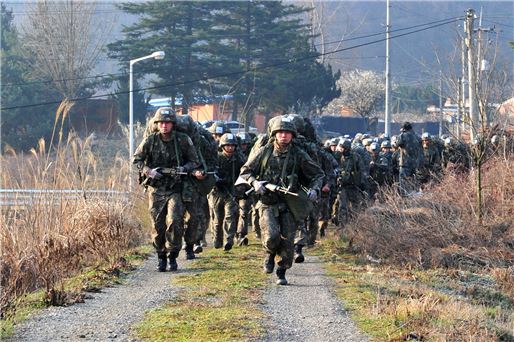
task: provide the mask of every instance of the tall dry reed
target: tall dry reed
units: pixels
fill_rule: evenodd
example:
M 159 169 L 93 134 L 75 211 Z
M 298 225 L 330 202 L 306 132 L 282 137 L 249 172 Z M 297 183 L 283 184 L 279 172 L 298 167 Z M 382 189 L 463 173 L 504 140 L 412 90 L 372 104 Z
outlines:
M 27 153 L 18 153 L 11 149 L 1 157 L 2 170 L 0 180 L 1 188 L 8 189 L 78 190 L 79 195 L 62 193 L 58 194 L 28 195 L 24 194 L 10 200 L 19 204 L 15 206 L 3 206 L 0 218 L 0 239 L 1 247 L 0 269 L 2 292 L 0 298 L 0 307 L 3 319 L 14 312 L 16 299 L 34 289 L 45 288 L 48 302 L 59 303 L 63 280 L 87 266 L 96 265 L 102 262 L 114 262 L 128 249 L 140 243 L 145 234 L 141 226 L 142 218 L 136 217 L 134 207 L 140 200 L 137 194 L 130 192 L 127 186 L 129 163 L 127 149 L 122 149 L 108 159 L 102 158 L 102 151 L 106 146 L 94 145 L 92 137 L 83 139 L 73 133 L 63 137 L 62 129 L 54 128 L 56 138 L 52 146 L 41 140 L 38 146 Z M 56 116 L 56 126 L 64 120 L 70 107 L 66 102 L 60 108 Z M 109 190 L 113 193 L 93 194 L 92 189 Z

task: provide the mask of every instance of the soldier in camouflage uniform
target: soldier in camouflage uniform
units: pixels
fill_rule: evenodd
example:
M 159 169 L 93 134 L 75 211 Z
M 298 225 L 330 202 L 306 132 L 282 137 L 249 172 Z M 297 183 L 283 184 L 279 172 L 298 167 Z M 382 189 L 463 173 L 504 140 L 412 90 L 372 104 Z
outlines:
M 428 183 L 432 177 L 439 176 L 442 170 L 441 161 L 441 155 L 435 143 L 429 133 L 426 132 L 422 134 L 423 161 L 421 167 L 419 168 L 417 177 L 421 184 Z
M 144 180 L 150 185 L 149 200 L 150 213 L 155 232 L 153 236 L 153 243 L 159 259 L 158 270 L 165 271 L 167 266 L 167 255 L 169 259 L 171 271 L 177 271 L 177 259 L 182 245 L 185 206 L 182 200 L 182 176 L 165 176 L 159 172 L 160 168 L 171 168 L 178 172 L 187 172 L 192 174 L 196 177 L 202 177 L 201 171 L 197 170 L 199 164 L 198 157 L 191 140 L 186 134 L 175 131 L 176 115 L 170 107 L 163 107 L 158 109 L 154 117 L 154 121 L 157 125 L 159 132 L 150 134 L 141 142 L 134 155 L 133 162 L 139 170 L 148 180 Z
M 470 147 L 463 142 L 453 138 L 449 137 L 444 140 L 444 148 L 442 158 L 442 162 L 445 168 L 448 168 L 457 173 L 468 173 L 471 166 L 470 151 Z
M 384 165 L 385 169 L 387 170 L 386 175 L 385 184 L 389 185 L 390 186 L 393 184 L 394 180 L 393 157 L 392 146 L 389 140 L 384 140 L 381 144 L 381 151 L 379 155 L 380 161 L 381 164 Z
M 244 162 L 240 154 L 236 152 L 237 144 L 236 136 L 231 133 L 225 133 L 221 138 L 219 142 L 219 146 L 217 176 L 216 186 L 209 195 L 209 204 L 213 211 L 213 221 L 211 226 L 213 234 L 213 241 L 215 249 L 223 247 L 226 252 L 232 249 L 237 228 L 236 223 L 236 217 L 238 210 L 238 206 L 235 196 L 235 183 L 238 177 L 240 169 Z M 224 234 L 226 240 L 223 242 Z
M 271 192 L 266 187 L 267 183 L 282 186 L 293 192 L 299 192 L 302 184 L 308 188 L 307 197 L 310 201 L 315 201 L 322 185 L 323 172 L 317 164 L 300 148 L 291 141 L 296 134 L 296 128 L 291 119 L 285 116 L 275 120 L 270 127 L 270 142 L 251 154 L 249 159 L 241 169 L 240 177 L 250 183 L 259 197 L 256 207 L 259 212 L 260 224 L 263 236 L 262 242 L 267 254 L 264 266 L 265 273 L 272 273 L 275 266 L 275 258 L 278 257 L 276 273 L 278 279 L 276 284 L 283 285 L 288 284 L 285 276 L 286 270 L 292 266 L 294 253 L 294 239 L 296 231 L 296 224 L 300 218 L 294 217 L 285 194 L 278 192 Z
M 249 189 L 248 185 L 240 185 L 236 186 L 236 198 L 239 203 L 239 214 L 236 220 L 237 224 L 237 245 L 239 246 L 248 245 L 248 228 L 250 220 L 254 194 L 246 195 L 246 193 Z M 244 164 L 247 160 L 250 152 L 251 138 L 248 133 L 242 132 L 237 134 L 239 141 L 239 147 L 238 151 L 241 155 Z
M 363 178 L 362 163 L 359 154 L 353 151 L 350 140 L 344 140 L 339 143 L 343 151 L 339 162 L 338 191 L 338 197 L 336 202 L 338 206 L 336 214 L 337 216 L 337 224 L 342 227 L 347 223 L 349 219 L 357 213 L 362 208 L 362 196 L 361 183 Z
M 422 159 L 421 138 L 412 130 L 412 126 L 409 122 L 405 122 L 402 126 L 400 135 L 399 135 L 396 143 L 400 151 L 400 157 L 399 164 L 400 168 L 399 179 L 400 192 L 402 196 L 407 196 L 418 189 L 415 175 Z

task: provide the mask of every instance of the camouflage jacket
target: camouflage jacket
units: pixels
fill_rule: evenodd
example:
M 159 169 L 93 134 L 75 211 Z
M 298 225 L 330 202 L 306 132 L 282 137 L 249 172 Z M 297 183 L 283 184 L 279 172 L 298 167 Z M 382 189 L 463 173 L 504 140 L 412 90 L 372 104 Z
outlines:
M 400 149 L 400 157 L 399 166 L 401 167 L 415 169 L 419 167 L 422 161 L 423 156 L 422 155 L 421 139 L 411 130 L 403 132 L 399 135 L 397 140 L 397 144 Z
M 220 195 L 228 193 L 234 195 L 235 188 L 234 184 L 238 177 L 241 167 L 244 163 L 244 159 L 243 159 L 241 154 L 236 151 L 229 157 L 223 152 L 218 152 L 218 161 L 217 174 L 218 178 L 214 192 Z
M 344 187 L 351 186 L 360 187 L 363 180 L 362 162 L 360 157 L 358 153 L 350 150 L 350 153 L 346 155 L 344 154 L 341 155 L 340 164 L 340 174 L 338 180 L 338 185 Z
M 282 152 L 278 151 L 275 144 L 271 143 L 261 147 L 254 153 L 251 154 L 247 162 L 242 166 L 240 176 L 250 183 L 255 179 L 260 181 L 264 181 L 290 189 L 290 191 L 295 192 L 299 191 L 300 187 L 303 186 L 316 190 L 319 194 L 322 185 L 324 174 L 323 170 L 312 159 L 304 150 L 292 143 L 286 151 Z M 267 193 L 261 196 L 261 200 L 266 204 L 276 203 L 283 200 L 282 195 L 275 193 Z
M 199 167 L 199 161 L 198 156 L 191 140 L 186 134 L 179 132 L 173 131 L 171 135 L 171 140 L 166 142 L 161 139 L 160 133 L 153 133 L 144 138 L 136 150 L 133 157 L 133 162 L 141 173 L 145 173 L 145 169 L 151 169 L 159 167 L 170 168 L 174 168 L 180 166 L 184 167 L 186 172 L 191 172 Z M 175 184 L 180 183 L 180 178 L 164 177 L 153 183 L 152 187 L 167 190 L 173 188 Z

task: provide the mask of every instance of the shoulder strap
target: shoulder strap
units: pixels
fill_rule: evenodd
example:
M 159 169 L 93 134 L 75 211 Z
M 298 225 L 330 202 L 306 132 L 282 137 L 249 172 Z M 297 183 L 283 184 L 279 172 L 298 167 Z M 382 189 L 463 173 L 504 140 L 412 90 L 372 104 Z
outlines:
M 262 177 L 264 174 L 264 170 L 266 169 L 268 162 L 273 150 L 273 145 L 271 144 L 267 144 L 269 145 L 266 145 L 264 149 L 265 149 L 262 157 L 261 160 L 259 172 L 259 178 L 263 178 Z

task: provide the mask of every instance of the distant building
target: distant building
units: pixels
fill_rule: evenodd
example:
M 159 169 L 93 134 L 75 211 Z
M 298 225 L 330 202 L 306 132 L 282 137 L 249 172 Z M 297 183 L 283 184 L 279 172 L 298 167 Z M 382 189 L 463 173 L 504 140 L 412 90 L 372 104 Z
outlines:
M 226 96 L 210 97 L 201 97 L 195 98 L 194 103 L 189 105 L 188 110 L 188 114 L 196 121 L 222 120 L 227 121 L 232 119 L 232 114 L 234 110 L 234 103 L 232 95 L 224 95 Z M 171 98 L 161 98 L 157 99 L 151 99 L 149 102 L 149 110 L 153 112 L 156 109 L 163 106 L 169 106 L 174 107 L 178 114 L 182 114 L 182 98 L 176 98 L 174 106 L 173 106 Z

